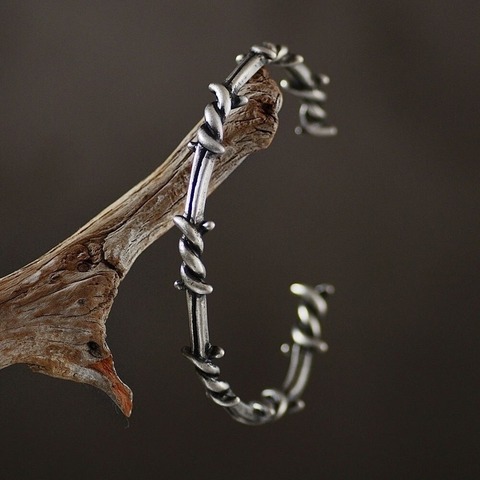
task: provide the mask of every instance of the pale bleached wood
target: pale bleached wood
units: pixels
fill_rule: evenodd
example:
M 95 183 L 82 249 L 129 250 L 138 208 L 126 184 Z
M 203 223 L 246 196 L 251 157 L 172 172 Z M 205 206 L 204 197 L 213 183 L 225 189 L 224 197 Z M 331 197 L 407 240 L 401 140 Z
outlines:
M 191 153 L 187 146 L 197 130 L 198 124 L 159 168 L 70 237 L 38 259 L 0 280 L 0 369 L 16 363 L 26 363 L 35 371 L 59 378 L 90 384 L 103 390 L 114 400 L 125 415 L 129 416 L 132 408 L 132 392 L 119 378 L 115 371 L 111 352 L 106 342 L 106 321 L 119 285 L 138 255 L 172 226 L 172 215 L 182 213 L 190 173 Z M 277 126 L 277 113 L 281 105 L 281 95 L 275 83 L 263 69 L 245 87 L 244 92 L 250 99 L 247 106 L 232 113 L 225 126 L 225 154 L 217 161 L 210 188 L 211 193 L 251 152 L 269 147 Z

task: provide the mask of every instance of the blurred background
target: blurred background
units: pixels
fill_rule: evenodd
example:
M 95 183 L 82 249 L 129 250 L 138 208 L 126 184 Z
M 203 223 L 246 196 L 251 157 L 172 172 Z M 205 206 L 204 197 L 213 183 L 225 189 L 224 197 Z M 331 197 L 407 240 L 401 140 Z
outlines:
M 479 213 L 479 3 L 475 1 L 241 1 L 4 1 L 0 2 L 0 217 L 2 224 L 0 275 L 5 275 L 45 253 L 157 167 L 201 116 L 211 98 L 206 85 L 224 79 L 234 66 L 234 57 L 262 40 L 283 43 L 304 56 L 310 67 L 331 77 L 327 110 L 340 135 L 330 140 L 295 136 L 297 101 L 285 97 L 278 134 L 270 149 L 249 158 L 208 201 L 206 216 L 218 225 L 207 241 L 206 265 L 216 293 L 209 298 L 212 340 L 228 352 L 220 364 L 225 378 L 244 399 L 257 398 L 262 388 L 281 385 L 287 364 L 278 347 L 287 340 L 297 305 L 287 288 L 292 281 L 333 283 L 336 289 L 323 330 L 331 351 L 318 358 L 305 398 L 307 409 L 276 424 L 253 429 L 236 423 L 207 400 L 190 364 L 179 353 L 189 339 L 184 296 L 171 286 L 178 276 L 177 231 L 171 231 L 141 255 L 122 284 L 108 321 L 108 338 L 120 377 L 134 389 L 134 410 L 130 421 L 124 419 L 106 395 L 89 387 L 34 374 L 22 364 L 0 371 L 0 468 L 3 479 L 157 478 L 302 479 L 479 479 L 480 438 L 478 341 L 480 300 Z

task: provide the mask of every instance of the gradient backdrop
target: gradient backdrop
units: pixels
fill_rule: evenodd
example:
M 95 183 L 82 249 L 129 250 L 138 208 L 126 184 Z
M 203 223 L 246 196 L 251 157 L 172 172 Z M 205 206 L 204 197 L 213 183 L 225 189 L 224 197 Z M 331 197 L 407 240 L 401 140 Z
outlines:
M 104 394 L 89 387 L 36 375 L 21 365 L 0 371 L 0 474 L 2 479 L 324 479 L 479 479 L 479 239 L 479 185 L 480 9 L 478 1 L 237 1 L 0 1 L 0 219 L 2 223 L 0 273 L 5 275 L 46 252 L 157 167 L 196 122 L 210 98 L 207 83 L 222 80 L 233 68 L 235 55 L 263 40 L 286 43 L 315 69 L 331 75 L 327 111 L 341 133 L 333 140 L 294 136 L 297 103 L 286 97 L 276 140 L 269 150 L 252 157 L 219 189 L 208 204 L 207 217 L 218 224 L 207 243 L 206 262 L 215 293 L 210 299 L 212 340 L 228 352 L 221 364 L 224 376 L 244 398 L 254 398 L 262 388 L 281 384 L 287 362 L 278 351 L 295 316 L 295 300 L 287 293 L 291 281 L 331 282 L 337 287 L 323 331 L 331 351 L 317 360 L 304 412 L 263 428 L 250 428 L 237 424 L 206 399 L 190 364 L 179 354 L 188 337 L 185 297 L 171 286 L 178 276 L 177 231 L 169 232 L 140 257 L 122 284 L 108 322 L 108 338 L 120 376 L 134 389 L 135 407 L 128 423 Z

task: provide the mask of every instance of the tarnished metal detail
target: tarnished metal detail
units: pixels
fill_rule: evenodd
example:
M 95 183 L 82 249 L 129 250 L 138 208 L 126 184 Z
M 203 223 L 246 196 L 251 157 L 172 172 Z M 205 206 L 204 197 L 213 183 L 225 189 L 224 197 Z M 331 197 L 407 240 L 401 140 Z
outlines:
M 319 88 L 328 83 L 328 77 L 314 74 L 305 66 L 303 57 L 290 53 L 287 47 L 270 43 L 252 46 L 248 54 L 237 57 L 238 65 L 222 84 L 214 82 L 208 86 L 217 99 L 204 108 L 204 122 L 198 130 L 196 139 L 188 145 L 195 152 L 184 214 L 173 218 L 182 235 L 178 246 L 182 260 L 180 272 L 181 278 L 175 286 L 186 291 L 190 325 L 191 347 L 184 347 L 183 354 L 193 363 L 208 396 L 216 403 L 226 409 L 235 420 L 250 425 L 258 425 L 276 420 L 289 412 L 300 411 L 305 405 L 300 398 L 306 386 L 310 372 L 313 353 L 327 351 L 327 345 L 321 338 L 320 320 L 327 312 L 326 297 L 333 292 L 333 286 L 321 285 L 313 288 L 302 284 L 291 285 L 291 292 L 299 297 L 298 320 L 292 328 L 292 345 L 283 345 L 281 350 L 290 355 L 290 363 L 282 389 L 264 389 L 259 401 L 244 403 L 232 390 L 228 383 L 220 379 L 220 368 L 212 362 L 225 354 L 222 348 L 211 345 L 209 339 L 206 296 L 214 290 L 206 281 L 206 269 L 201 257 L 204 249 L 203 235 L 214 228 L 213 222 L 204 221 L 204 212 L 209 183 L 215 159 L 223 153 L 224 124 L 232 109 L 241 108 L 249 99 L 238 94 L 240 90 L 261 67 L 270 64 L 284 67 L 291 78 L 281 82 L 282 87 L 301 99 L 300 125 L 295 131 L 321 136 L 336 134 L 336 128 L 326 125 L 326 113 L 323 107 L 327 95 Z

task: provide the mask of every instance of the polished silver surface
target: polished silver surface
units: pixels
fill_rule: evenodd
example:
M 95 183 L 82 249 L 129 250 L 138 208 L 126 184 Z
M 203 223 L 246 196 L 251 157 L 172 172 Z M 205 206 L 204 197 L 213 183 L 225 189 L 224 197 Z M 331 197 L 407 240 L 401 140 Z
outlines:
M 191 175 L 184 214 L 173 218 L 182 235 L 179 246 L 182 263 L 180 271 L 181 279 L 175 284 L 178 289 L 185 289 L 186 293 L 190 327 L 191 347 L 185 347 L 182 352 L 194 365 L 209 397 L 216 403 L 225 408 L 236 421 L 251 425 L 259 425 L 281 418 L 285 413 L 297 411 L 303 408 L 304 404 L 300 398 L 308 381 L 314 352 L 326 352 L 328 346 L 321 338 L 320 319 L 326 314 L 327 308 L 326 298 L 333 292 L 333 286 L 321 285 L 313 288 L 302 284 L 292 284 L 291 292 L 300 298 L 298 310 L 298 319 L 291 331 L 292 344 L 282 346 L 282 351 L 290 354 L 290 363 L 282 389 L 264 389 L 259 401 L 244 403 L 232 390 L 227 382 L 220 380 L 220 368 L 212 362 L 224 355 L 223 349 L 210 343 L 209 337 L 206 296 L 214 290 L 206 282 L 206 269 L 201 258 L 204 247 L 203 235 L 214 228 L 213 222 L 203 220 L 209 183 L 215 160 L 224 152 L 223 141 L 223 126 L 232 109 L 240 108 L 249 101 L 246 97 L 239 95 L 241 89 L 259 69 L 268 64 L 284 67 L 291 78 L 280 82 L 283 88 L 301 99 L 300 125 L 295 132 L 323 136 L 335 135 L 336 129 L 326 124 L 326 114 L 323 106 L 327 96 L 320 88 L 328 83 L 328 77 L 313 74 L 303 61 L 303 57 L 290 53 L 287 47 L 266 43 L 252 47 L 248 54 L 237 57 L 238 65 L 222 84 L 213 83 L 208 87 L 216 97 L 215 101 L 207 105 L 204 111 L 204 122 L 197 133 L 197 141 L 190 143 L 194 152 Z

